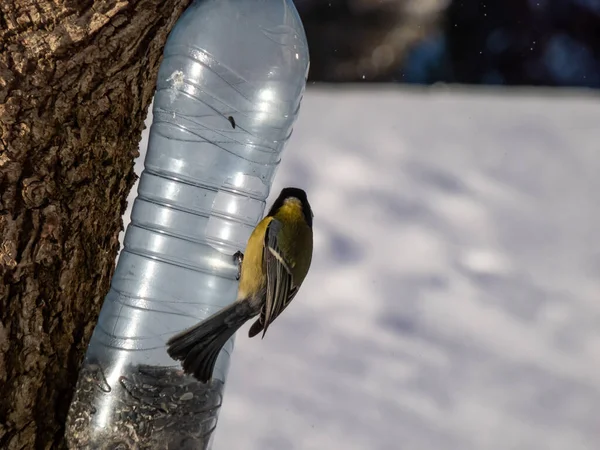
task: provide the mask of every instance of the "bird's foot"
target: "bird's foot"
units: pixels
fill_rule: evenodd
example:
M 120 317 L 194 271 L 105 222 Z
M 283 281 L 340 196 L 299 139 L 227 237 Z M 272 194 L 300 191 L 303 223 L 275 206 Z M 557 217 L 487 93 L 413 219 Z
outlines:
M 238 272 L 236 276 L 236 280 L 239 280 L 241 275 L 241 266 L 243 261 L 244 255 L 241 251 L 237 251 L 233 256 L 234 264 L 235 262 L 238 266 Z

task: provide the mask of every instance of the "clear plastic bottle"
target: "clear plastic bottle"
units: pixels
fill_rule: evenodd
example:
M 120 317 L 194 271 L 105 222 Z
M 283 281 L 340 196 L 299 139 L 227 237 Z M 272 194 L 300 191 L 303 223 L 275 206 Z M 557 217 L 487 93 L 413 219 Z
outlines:
M 182 373 L 179 364 L 167 356 L 165 343 L 171 336 L 210 315 L 235 299 L 237 266 L 231 256 L 238 250 L 243 251 L 251 231 L 263 214 L 268 193 L 284 147 L 291 134 L 305 87 L 310 59 L 303 27 L 292 0 L 196 0 L 180 18 L 167 40 L 154 99 L 153 118 L 145 164 L 118 264 L 85 358 L 67 419 L 66 440 L 70 449 L 209 449 L 222 397 L 233 341 L 228 342 L 218 360 L 213 379 L 207 386 Z

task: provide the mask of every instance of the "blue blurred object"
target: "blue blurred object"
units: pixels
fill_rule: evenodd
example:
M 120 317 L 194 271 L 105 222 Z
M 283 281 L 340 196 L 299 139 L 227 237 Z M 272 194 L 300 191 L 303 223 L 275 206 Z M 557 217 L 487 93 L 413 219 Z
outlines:
M 402 75 L 401 81 L 408 83 L 427 84 L 442 80 L 443 76 L 441 73 L 447 52 L 446 43 L 446 37 L 442 34 L 437 34 L 422 41 L 409 51 L 404 61 L 404 65 L 401 71 Z
M 168 357 L 164 343 L 174 334 L 209 316 L 235 299 L 237 266 L 231 255 L 245 248 L 246 240 L 261 217 L 283 149 L 292 132 L 306 84 L 309 56 L 303 25 L 291 0 L 196 0 L 181 17 L 168 38 L 158 76 L 148 150 L 122 252 L 82 367 L 67 424 L 66 438 L 71 448 L 208 448 L 216 422 L 234 340 L 230 339 L 221 353 L 211 382 L 205 385 L 182 373 L 179 364 Z
M 573 0 L 574 3 L 584 8 L 589 10 L 594 13 L 600 15 L 600 0 Z
M 409 51 L 398 71 L 404 75 L 399 81 L 430 84 L 438 81 L 474 84 L 537 85 L 591 87 L 600 87 L 600 0 L 567 0 L 556 2 L 541 0 L 520 0 L 512 2 L 490 1 L 483 3 L 476 0 L 454 0 L 449 6 L 445 14 L 445 26 L 443 35 L 432 35 Z
M 563 34 L 557 34 L 550 39 L 543 57 L 543 61 L 549 71 L 550 75 L 555 82 L 560 85 L 585 86 L 600 86 L 600 65 L 591 52 L 588 47 L 582 45 L 567 35 Z

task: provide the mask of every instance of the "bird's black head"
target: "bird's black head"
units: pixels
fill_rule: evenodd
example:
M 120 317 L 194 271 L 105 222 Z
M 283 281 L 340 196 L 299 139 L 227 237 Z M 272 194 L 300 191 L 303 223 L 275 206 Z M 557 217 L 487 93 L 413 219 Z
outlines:
M 306 192 L 300 188 L 290 187 L 285 187 L 281 192 L 269 210 L 268 216 L 272 216 L 283 206 L 286 199 L 295 198 L 299 200 L 302 206 L 302 211 L 306 222 L 312 229 L 313 219 L 313 213 L 307 198 Z

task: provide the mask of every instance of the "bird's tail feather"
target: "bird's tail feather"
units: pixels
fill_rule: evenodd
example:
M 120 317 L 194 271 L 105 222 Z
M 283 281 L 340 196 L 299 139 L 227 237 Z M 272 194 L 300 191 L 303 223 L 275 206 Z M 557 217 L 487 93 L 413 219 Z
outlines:
M 167 344 L 167 352 L 173 359 L 181 361 L 185 373 L 192 373 L 200 382 L 207 383 L 212 377 L 212 373 L 218 356 L 223 346 L 246 321 L 254 315 L 249 302 L 241 301 L 228 306 L 196 325 L 170 338 Z

